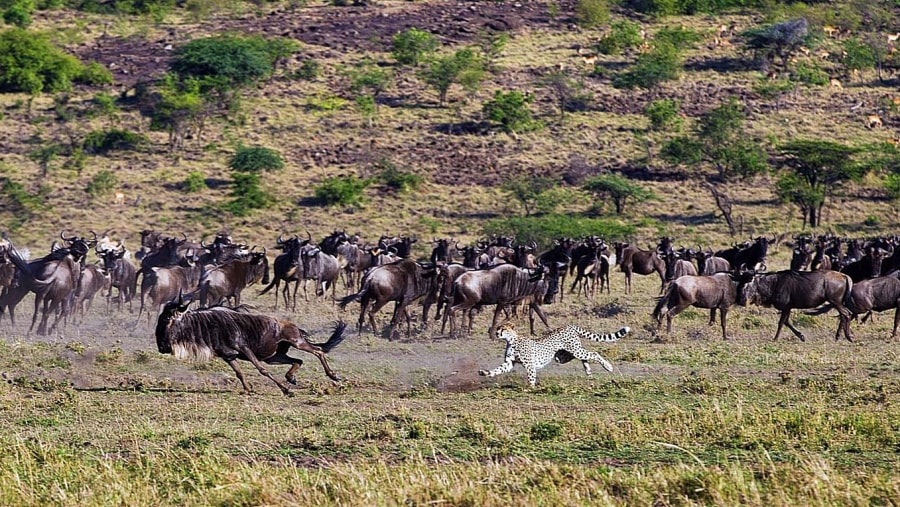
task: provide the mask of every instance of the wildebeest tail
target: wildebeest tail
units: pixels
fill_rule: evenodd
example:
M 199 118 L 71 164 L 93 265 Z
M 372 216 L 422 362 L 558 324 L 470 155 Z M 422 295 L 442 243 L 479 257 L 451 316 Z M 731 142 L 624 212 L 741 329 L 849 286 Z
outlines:
M 274 287 L 279 280 L 278 278 L 273 277 L 270 283 L 263 289 L 256 294 L 259 295 L 263 295 L 265 294 Z
M 368 283 L 360 291 L 355 294 L 353 294 L 340 298 L 339 303 L 339 308 L 344 309 L 350 303 L 359 299 L 365 294 L 368 289 Z
M 832 303 L 827 303 L 817 308 L 802 312 L 806 315 L 814 316 L 821 315 L 830 311 L 833 307 Z M 846 295 L 844 304 L 846 305 Z
M 852 294 L 853 282 L 848 275 L 845 280 L 845 292 L 842 301 L 843 306 L 849 309 L 854 307 L 854 302 Z
M 655 320 L 659 321 L 662 315 L 663 308 L 666 307 L 673 292 L 676 288 L 676 284 L 669 284 L 664 295 L 656 298 L 657 300 L 657 304 L 652 313 L 652 316 Z
M 320 348 L 326 353 L 327 353 L 341 343 L 344 339 L 343 333 L 347 325 L 344 321 L 339 321 L 335 327 L 333 332 L 328 341 L 322 344 L 313 344 Z

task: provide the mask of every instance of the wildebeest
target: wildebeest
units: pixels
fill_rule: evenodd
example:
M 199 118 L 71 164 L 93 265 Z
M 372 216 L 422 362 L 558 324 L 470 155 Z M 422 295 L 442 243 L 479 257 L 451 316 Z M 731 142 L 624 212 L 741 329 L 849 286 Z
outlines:
M 541 306 L 549 297 L 550 301 L 558 288 L 558 271 L 554 274 L 547 266 L 541 266 L 535 270 L 522 269 L 510 264 L 504 264 L 483 270 L 470 271 L 462 274 L 454 283 L 452 303 L 443 316 L 443 326 L 449 319 L 452 333 L 458 332 L 455 320 L 456 313 L 461 311 L 465 314 L 474 308 L 489 305 L 497 305 L 489 331 L 492 337 L 498 324 L 500 313 L 520 301 L 527 301 L 530 309 L 531 331 L 533 335 L 533 313 L 537 314 L 546 327 L 550 328 Z M 472 326 L 472 316 L 469 312 L 469 326 L 464 326 L 470 333 Z
M 742 273 L 739 288 L 739 303 L 745 306 L 751 304 L 776 307 L 781 313 L 774 339 L 777 340 L 785 324 L 801 341 L 805 341 L 804 335 L 790 323 L 789 316 L 792 309 L 809 309 L 818 307 L 829 301 L 840 313 L 840 321 L 835 336 L 838 340 L 842 328 L 848 341 L 853 341 L 849 329 L 850 313 L 846 306 L 854 284 L 848 275 L 833 271 L 824 271 L 802 272 L 788 270 L 774 273 L 755 274 L 751 272 Z
M 670 283 L 664 296 L 660 297 L 652 315 L 657 322 L 657 331 L 661 328 L 663 316 L 667 318 L 667 333 L 671 333 L 672 319 L 690 305 L 699 308 L 710 309 L 709 325 L 714 325 L 716 309 L 720 310 L 720 317 L 723 340 L 727 340 L 726 321 L 727 310 L 737 301 L 737 281 L 731 273 L 717 273 L 709 276 L 683 276 L 678 278 Z
M 862 320 L 864 322 L 875 312 L 880 312 L 890 310 L 895 310 L 891 339 L 895 338 L 897 334 L 898 324 L 900 324 L 900 272 L 895 272 L 890 275 L 869 279 L 854 283 L 847 302 L 847 308 L 853 318 L 865 314 Z M 807 314 L 818 315 L 826 312 L 833 307 L 829 303 L 818 309 Z
M 300 256 L 301 248 L 307 245 L 310 240 L 301 240 L 296 236 L 285 240 L 282 233 L 276 240 L 277 248 L 282 249 L 283 253 L 278 255 L 273 262 L 273 277 L 268 285 L 257 294 L 263 295 L 275 287 L 275 309 L 277 311 L 278 289 L 283 280 L 285 284 L 282 293 L 286 310 L 291 302 L 292 308 L 296 312 L 296 293 L 301 275 L 302 266 L 300 262 Z M 292 302 L 290 296 L 290 282 L 295 282 Z
M 434 264 L 439 263 L 453 263 L 453 249 L 450 247 L 454 240 L 445 238 L 439 239 L 436 238 L 431 241 L 435 245 L 431 253 L 430 262 Z
M 762 235 L 752 240 L 752 243 L 745 247 L 737 245 L 725 250 L 717 251 L 714 256 L 723 258 L 728 261 L 732 268 L 737 271 L 754 270 L 758 269 L 762 270 L 766 269 L 766 265 L 768 246 L 776 241 L 774 237 L 770 240 Z
M 567 274 L 572 261 L 572 253 L 575 243 L 573 239 L 562 237 L 554 241 L 554 247 L 540 255 L 537 260 L 535 266 L 550 266 L 559 271 L 558 279 L 554 280 L 554 283 L 559 283 L 564 287 Z M 560 290 L 559 294 L 561 302 L 564 298 L 564 290 Z
M 694 265 L 690 260 L 693 255 L 693 251 L 682 249 L 676 251 L 671 249 L 661 257 L 665 264 L 666 268 L 664 277 L 667 283 L 686 275 L 697 276 L 698 272 Z
M 375 323 L 374 316 L 383 306 L 392 301 L 396 302 L 388 333 L 388 339 L 392 339 L 400 317 L 404 316 L 407 321 L 407 336 L 412 332 L 407 307 L 414 302 L 437 292 L 440 288 L 438 271 L 435 265 L 424 266 L 412 260 L 403 259 L 396 262 L 376 267 L 368 272 L 362 280 L 362 286 L 359 292 L 344 297 L 339 301 L 340 308 L 344 308 L 351 302 L 359 300 L 361 305 L 357 328 L 360 334 L 367 312 L 373 332 L 377 334 L 377 327 Z
M 789 269 L 797 271 L 803 270 L 810 266 L 813 252 L 811 248 L 813 243 L 811 237 L 805 236 L 794 236 L 794 240 L 796 241 L 796 246 L 793 251 Z
M 630 295 L 632 287 L 632 274 L 648 275 L 654 272 L 658 274 L 661 282 L 660 293 L 665 289 L 665 263 L 660 257 L 657 251 L 653 250 L 646 251 L 625 243 L 618 242 L 614 244 L 616 256 L 616 263 L 625 275 L 625 293 Z
M 716 273 L 731 271 L 731 264 L 725 259 L 720 257 L 716 257 L 710 249 L 700 249 L 696 252 L 697 270 L 698 275 L 710 276 Z
M 151 268 L 149 275 L 145 275 L 141 283 L 141 303 L 136 323 L 139 322 L 145 306 L 145 300 L 148 295 L 151 302 L 157 310 L 157 315 L 162 311 L 163 305 L 177 297 L 181 292 L 188 293 L 195 291 L 199 283 L 202 269 L 195 258 L 187 258 L 182 261 L 184 265 L 180 265 L 167 268 L 161 268 L 157 267 Z M 151 321 L 151 316 L 148 310 L 148 326 Z
M 337 258 L 325 252 L 320 247 L 314 247 L 306 249 L 301 249 L 302 277 L 304 281 L 304 297 L 307 302 L 309 301 L 307 286 L 309 281 L 315 281 L 315 295 L 318 296 L 321 289 L 321 295 L 324 299 L 330 286 L 333 298 L 335 286 L 341 272 Z
M 47 256 L 27 262 L 11 247 L 9 258 L 17 268 L 15 281 L 0 303 L 0 316 L 5 308 L 9 308 L 11 323 L 15 325 L 14 311 L 18 303 L 30 292 L 35 292 L 35 307 L 29 332 L 34 328 L 39 310 L 41 314 L 41 320 L 37 330 L 38 335 L 48 334 L 47 325 L 50 314 L 55 314 L 55 319 L 48 332 L 54 332 L 61 317 L 66 317 L 75 302 L 73 297 L 81 276 L 81 265 L 90 248 L 96 244 L 94 240 L 88 240 L 74 236 L 66 237 L 64 230 L 59 236 L 68 246 L 54 250 Z
M 98 292 L 109 287 L 110 281 L 109 277 L 103 272 L 99 266 L 92 264 L 88 264 L 82 269 L 77 289 L 73 294 L 74 300 L 74 305 L 73 318 L 80 316 L 83 322 L 85 314 L 90 310 L 94 298 Z
M 115 287 L 118 293 L 117 298 L 119 312 L 124 303 L 128 303 L 130 312 L 132 308 L 132 303 L 136 290 L 137 272 L 132 263 L 125 258 L 126 250 L 120 244 L 120 248 L 112 249 L 98 250 L 98 254 L 101 258 L 103 262 L 103 268 L 109 279 L 109 288 L 106 296 L 107 300 L 107 312 L 112 298 L 112 291 Z
M 258 282 L 265 284 L 269 283 L 267 252 L 265 247 L 262 252 L 251 251 L 249 255 L 244 258 L 236 258 L 228 260 L 224 264 L 213 267 L 202 274 L 198 285 L 200 305 L 204 307 L 222 304 L 227 299 L 234 299 L 234 306 L 239 306 L 242 291 L 248 286 Z
M 309 333 L 290 322 L 263 315 L 246 313 L 222 307 L 193 310 L 188 310 L 189 304 L 180 299 L 166 303 L 158 318 L 155 334 L 159 353 L 171 354 L 178 358 L 193 358 L 209 359 L 214 355 L 226 361 L 242 383 L 244 394 L 250 394 L 250 389 L 236 360 L 250 361 L 260 373 L 275 382 L 284 395 L 291 395 L 287 386 L 273 377 L 263 364 L 287 364 L 291 366 L 284 378 L 290 383 L 296 384 L 295 372 L 302 364 L 302 360 L 287 355 L 291 347 L 313 354 L 319 359 L 328 377 L 337 382 L 341 378 L 329 367 L 325 355 L 342 341 L 345 323 L 339 322 L 329 340 L 323 344 L 313 344 L 308 341 Z
M 880 248 L 872 247 L 865 248 L 866 253 L 860 258 L 844 266 L 840 271 L 846 274 L 855 282 L 859 282 L 863 280 L 878 277 L 881 273 L 882 263 L 885 256 L 886 252 Z

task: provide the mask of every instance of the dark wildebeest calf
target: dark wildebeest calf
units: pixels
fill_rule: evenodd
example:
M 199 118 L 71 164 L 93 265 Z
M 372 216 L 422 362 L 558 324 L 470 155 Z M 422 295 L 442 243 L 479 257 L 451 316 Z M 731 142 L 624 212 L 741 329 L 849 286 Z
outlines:
M 165 354 L 171 354 L 178 358 L 194 358 L 209 359 L 214 355 L 225 360 L 234 371 L 242 384 L 244 394 L 250 394 L 250 389 L 236 360 L 240 359 L 250 361 L 260 373 L 273 381 L 285 395 L 292 395 L 287 386 L 273 377 L 263 364 L 287 364 L 291 366 L 284 378 L 290 383 L 296 384 L 295 372 L 302 364 L 302 360 L 287 355 L 291 347 L 313 354 L 320 360 L 328 377 L 337 382 L 341 378 L 329 367 L 325 355 L 342 341 L 345 323 L 339 322 L 329 340 L 323 344 L 313 344 L 308 341 L 309 333 L 290 322 L 263 315 L 246 313 L 223 307 L 217 307 L 188 311 L 188 304 L 180 296 L 177 300 L 167 303 L 159 317 L 155 333 L 159 352 Z
M 652 314 L 653 318 L 657 321 L 657 332 L 661 326 L 664 314 L 667 320 L 667 333 L 671 333 L 672 319 L 690 305 L 700 308 L 710 309 L 709 325 L 714 325 L 716 309 L 720 310 L 720 317 L 723 340 L 727 340 L 726 323 L 727 310 L 737 301 L 737 282 L 730 273 L 718 273 L 710 276 L 682 276 L 670 283 L 664 296 L 660 297 L 659 301 Z
M 853 341 L 849 329 L 850 312 L 847 308 L 853 284 L 849 276 L 835 271 L 817 271 L 811 272 L 781 271 L 776 273 L 760 274 L 746 272 L 742 274 L 739 289 L 739 302 L 744 306 L 751 304 L 766 306 L 772 306 L 781 311 L 777 329 L 774 339 L 777 340 L 785 324 L 801 341 L 805 341 L 804 335 L 790 323 L 789 316 L 792 309 L 809 309 L 818 307 L 828 301 L 840 312 L 840 322 L 834 338 L 839 340 L 840 332 L 843 328 L 847 341 Z
M 616 255 L 616 264 L 620 266 L 620 270 L 625 274 L 625 290 L 626 294 L 630 294 L 632 285 L 632 274 L 635 273 L 645 275 L 656 272 L 660 278 L 661 283 L 660 294 L 665 289 L 665 263 L 660 257 L 657 251 L 652 250 L 648 251 L 641 250 L 626 243 L 614 243 L 614 244 Z

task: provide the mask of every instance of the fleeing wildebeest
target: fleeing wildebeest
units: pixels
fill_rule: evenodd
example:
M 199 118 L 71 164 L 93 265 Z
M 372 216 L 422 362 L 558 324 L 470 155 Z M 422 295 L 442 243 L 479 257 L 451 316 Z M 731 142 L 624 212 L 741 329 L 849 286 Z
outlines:
M 132 302 L 136 291 L 137 271 L 131 262 L 125 258 L 126 252 L 125 248 L 120 244 L 118 248 L 111 249 L 97 250 L 98 255 L 100 256 L 103 262 L 103 268 L 109 279 L 109 284 L 108 291 L 106 295 L 107 301 L 107 312 L 109 312 L 110 303 L 112 299 L 112 290 L 115 288 L 118 292 L 117 300 L 118 304 L 118 310 L 121 311 L 123 303 L 128 303 L 130 312 L 132 308 Z
M 273 275 L 270 284 L 260 291 L 257 295 L 263 295 L 275 287 L 275 310 L 277 310 L 278 296 L 278 290 L 281 282 L 284 281 L 285 285 L 282 292 L 285 308 L 289 307 L 290 300 L 292 309 L 296 312 L 296 293 L 302 273 L 302 266 L 300 261 L 301 249 L 309 243 L 309 239 L 301 240 L 296 236 L 285 240 L 282 233 L 276 240 L 277 248 L 282 249 L 283 253 L 278 255 L 273 262 Z M 292 299 L 291 297 L 290 287 L 291 282 L 295 283 Z
M 234 306 L 239 306 L 241 302 L 241 292 L 248 286 L 258 282 L 265 284 L 269 283 L 267 252 L 265 247 L 262 252 L 251 251 L 248 255 L 242 258 L 232 258 L 221 265 L 215 266 L 203 273 L 199 281 L 199 297 L 200 305 L 205 307 L 218 305 L 229 299 L 234 299 Z
M 321 345 L 308 342 L 309 333 L 290 322 L 263 315 L 246 313 L 223 307 L 188 310 L 189 302 L 185 303 L 180 296 L 177 300 L 166 303 L 158 318 L 155 334 L 159 352 L 181 358 L 211 359 L 213 355 L 221 358 L 229 364 L 243 385 L 243 394 L 250 394 L 250 389 L 238 364 L 237 359 L 250 361 L 260 373 L 275 382 L 284 395 L 292 395 L 287 386 L 273 377 L 263 364 L 287 364 L 291 366 L 284 378 L 290 383 L 296 384 L 295 372 L 302 364 L 302 360 L 287 355 L 291 347 L 313 354 L 319 359 L 328 377 L 335 381 L 340 381 L 340 377 L 329 367 L 325 355 L 342 341 L 345 323 L 339 322 L 329 340 Z
M 489 330 L 489 335 L 494 336 L 501 312 L 521 301 L 527 301 L 530 311 L 531 331 L 534 335 L 533 321 L 535 312 L 547 328 L 549 327 L 546 316 L 541 308 L 542 303 L 550 301 L 558 290 L 558 272 L 564 268 L 559 266 L 555 270 L 544 265 L 534 270 L 523 269 L 509 264 L 503 264 L 484 270 L 469 271 L 460 275 L 453 286 L 453 295 L 451 307 L 443 315 L 442 333 L 449 319 L 452 333 L 456 333 L 458 329 L 455 319 L 456 313 L 461 311 L 469 317 L 469 324 L 461 326 L 471 332 L 472 328 L 472 315 L 470 311 L 474 308 L 489 305 L 497 305 Z
M 320 247 L 309 247 L 311 248 L 301 249 L 301 256 L 302 274 L 304 289 L 304 299 L 309 302 L 308 287 L 309 280 L 315 283 L 314 288 L 315 296 L 319 296 L 321 291 L 321 296 L 325 299 L 328 288 L 332 288 L 332 300 L 334 297 L 335 286 L 341 272 L 339 262 L 336 257 L 325 252 Z
M 135 326 L 139 322 L 144 310 L 146 297 L 149 295 L 151 302 L 157 309 L 157 316 L 161 312 L 165 303 L 174 299 L 181 292 L 187 293 L 196 290 L 200 280 L 202 269 L 195 257 L 183 259 L 183 265 L 166 268 L 155 267 L 150 269 L 150 273 L 144 276 L 141 283 L 140 307 Z M 151 315 L 148 310 L 148 326 L 151 321 Z
M 710 309 L 709 325 L 714 325 L 716 309 L 720 310 L 720 317 L 723 340 L 727 340 L 726 321 L 727 310 L 737 301 L 737 280 L 730 273 L 717 273 L 709 276 L 683 276 L 678 278 L 670 283 L 664 296 L 660 297 L 652 315 L 657 322 L 657 332 L 660 328 L 664 314 L 667 320 L 667 333 L 671 333 L 672 319 L 690 305 L 699 308 Z
M 785 324 L 801 341 L 805 341 L 805 336 L 790 323 L 789 316 L 792 309 L 807 309 L 816 308 L 829 301 L 840 313 L 840 322 L 834 338 L 839 339 L 842 328 L 848 341 L 853 341 L 849 328 L 850 312 L 847 308 L 848 301 L 853 285 L 851 278 L 840 272 L 828 271 L 800 272 L 787 270 L 774 273 L 758 274 L 751 272 L 742 273 L 739 288 L 739 303 L 744 306 L 751 304 L 776 307 L 781 313 L 774 339 L 777 340 Z
M 91 308 L 93 300 L 97 293 L 106 288 L 110 287 L 110 278 L 103 272 L 99 266 L 92 264 L 88 264 L 82 269 L 77 289 L 73 295 L 74 299 L 74 305 L 73 318 L 81 317 L 82 322 L 85 315 Z
M 373 333 L 378 333 L 373 315 L 391 300 L 396 302 L 388 333 L 388 340 L 393 339 L 400 315 L 407 319 L 407 337 L 411 335 L 411 325 L 407 307 L 413 302 L 437 293 L 440 288 L 439 273 L 435 265 L 423 265 L 409 259 L 403 259 L 393 263 L 379 266 L 371 270 L 363 277 L 361 291 L 341 298 L 339 305 L 342 310 L 350 303 L 359 300 L 361 305 L 357 328 L 360 334 L 367 312 Z
M 9 251 L 9 259 L 17 268 L 15 281 L 0 303 L 0 315 L 8 307 L 12 325 L 15 325 L 14 311 L 18 303 L 30 292 L 35 292 L 35 306 L 29 333 L 34 328 L 39 310 L 41 313 L 41 321 L 37 329 L 37 335 L 47 335 L 48 318 L 52 314 L 56 316 L 48 332 L 54 332 L 61 317 L 66 317 L 74 305 L 74 295 L 81 277 L 81 265 L 90 248 L 96 244 L 94 240 L 88 240 L 74 236 L 66 237 L 64 230 L 59 236 L 68 246 L 53 250 L 48 256 L 26 262 L 12 246 Z

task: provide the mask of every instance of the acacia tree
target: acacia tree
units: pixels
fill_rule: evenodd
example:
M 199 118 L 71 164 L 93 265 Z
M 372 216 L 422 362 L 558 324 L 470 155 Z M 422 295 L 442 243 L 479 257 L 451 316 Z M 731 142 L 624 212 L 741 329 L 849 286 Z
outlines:
M 600 195 L 607 196 L 613 201 L 616 210 L 616 214 L 622 214 L 626 201 L 640 202 L 656 198 L 655 194 L 637 184 L 632 182 L 627 178 L 623 176 L 615 174 L 607 174 L 593 177 L 586 181 L 583 188 L 589 192 Z
M 686 165 L 698 171 L 705 181 L 705 185 L 725 219 L 731 235 L 736 233 L 733 215 L 733 202 L 726 190 L 728 186 L 748 177 L 758 174 L 766 170 L 767 166 L 766 154 L 759 146 L 758 142 L 750 137 L 743 127 L 744 118 L 740 103 L 732 97 L 728 102 L 717 107 L 700 117 L 693 133 L 673 139 L 664 146 L 661 154 L 664 159 L 671 163 Z
M 552 178 L 524 175 L 515 175 L 504 181 L 501 185 L 501 189 L 505 191 L 521 203 L 525 211 L 525 216 L 530 216 L 533 210 L 540 207 L 541 196 L 555 187 L 556 183 Z
M 482 60 L 475 51 L 469 48 L 457 50 L 454 54 L 434 58 L 430 60 L 427 67 L 420 72 L 421 78 L 438 92 L 440 107 L 446 103 L 448 91 L 453 84 L 459 84 L 468 91 L 473 92 L 478 89 L 485 73 Z
M 861 151 L 856 148 L 830 141 L 812 140 L 797 140 L 785 144 L 778 148 L 779 157 L 778 166 L 785 170 L 776 185 L 779 196 L 784 200 L 796 204 L 800 209 L 804 218 L 804 226 L 817 227 L 821 222 L 821 211 L 828 197 L 833 194 L 841 182 L 860 179 L 868 170 L 866 164 L 857 162 L 853 156 Z

